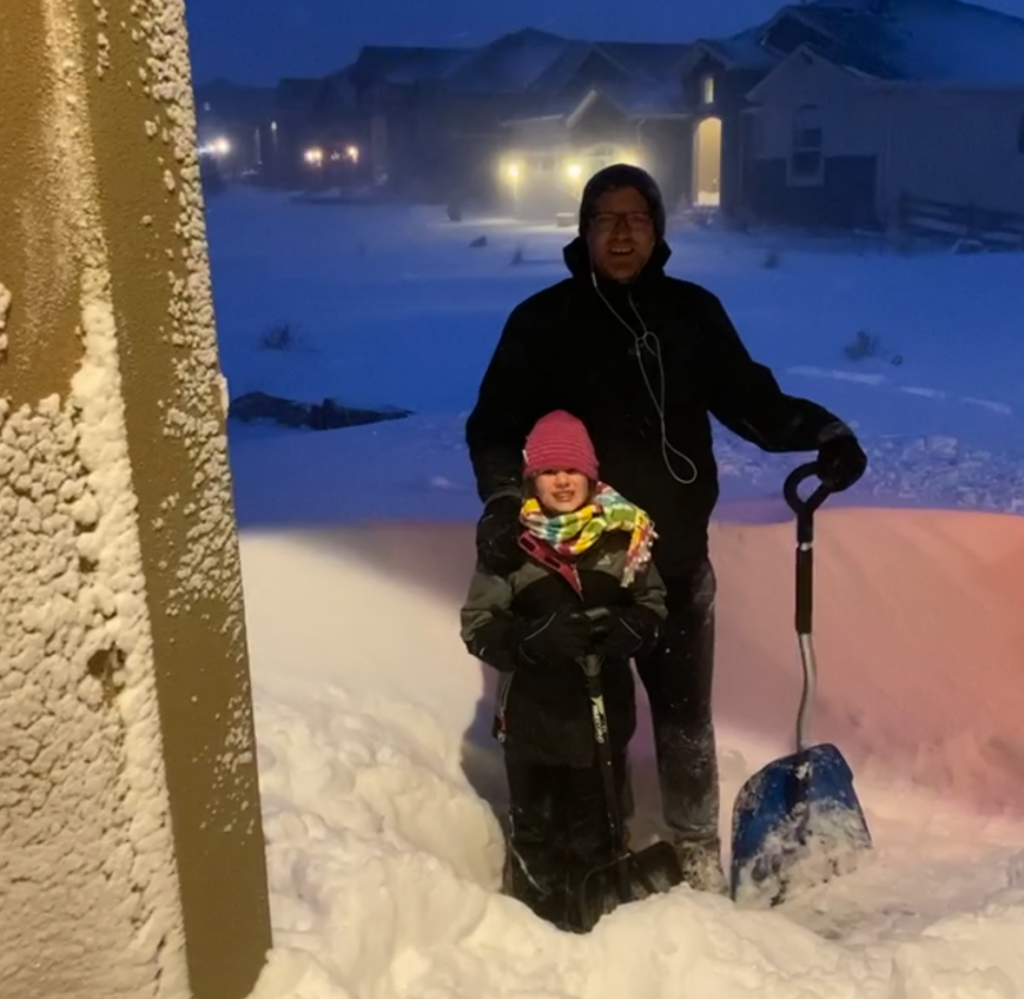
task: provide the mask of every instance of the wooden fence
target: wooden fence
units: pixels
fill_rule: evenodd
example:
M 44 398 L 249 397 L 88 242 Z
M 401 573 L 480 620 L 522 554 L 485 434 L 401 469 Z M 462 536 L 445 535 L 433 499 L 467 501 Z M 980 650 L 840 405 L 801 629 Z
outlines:
M 972 205 L 960 205 L 903 194 L 897 206 L 899 230 L 913 236 L 952 244 L 960 240 L 973 241 L 991 250 L 1024 250 L 1024 215 L 987 209 Z

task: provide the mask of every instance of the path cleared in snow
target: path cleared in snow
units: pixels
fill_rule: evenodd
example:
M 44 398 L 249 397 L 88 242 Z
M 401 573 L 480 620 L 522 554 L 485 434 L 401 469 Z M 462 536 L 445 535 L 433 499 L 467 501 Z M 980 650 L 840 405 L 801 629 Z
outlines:
M 482 793 L 501 806 L 501 762 L 489 738 L 486 673 L 458 643 L 457 614 L 472 562 L 472 529 L 466 524 L 394 524 L 244 535 L 243 554 L 277 949 L 253 999 L 506 999 L 675 999 L 680 995 L 817 999 L 851 997 L 1007 999 L 1024 991 L 1024 854 L 1024 687 L 1019 681 L 1024 635 L 1024 520 L 1008 516 L 943 512 L 833 509 L 818 514 L 816 621 L 822 704 L 812 729 L 815 739 L 836 741 L 852 763 L 878 848 L 858 872 L 771 912 L 750 911 L 685 889 L 620 910 L 584 939 L 559 933 L 496 893 L 502 850 L 497 822 Z M 723 775 L 723 832 L 738 784 L 772 757 L 787 752 L 801 682 L 792 625 L 792 526 L 715 525 L 711 541 L 719 579 L 719 659 L 715 697 Z M 641 828 L 657 828 L 649 734 L 644 726 L 635 744 Z

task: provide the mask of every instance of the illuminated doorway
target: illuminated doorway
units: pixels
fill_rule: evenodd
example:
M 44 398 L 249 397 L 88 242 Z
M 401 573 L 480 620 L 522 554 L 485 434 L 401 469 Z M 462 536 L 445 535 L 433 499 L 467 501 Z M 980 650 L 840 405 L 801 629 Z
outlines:
M 722 126 L 721 118 L 708 117 L 701 120 L 694 133 L 693 154 L 693 204 L 700 206 L 720 206 L 721 154 Z

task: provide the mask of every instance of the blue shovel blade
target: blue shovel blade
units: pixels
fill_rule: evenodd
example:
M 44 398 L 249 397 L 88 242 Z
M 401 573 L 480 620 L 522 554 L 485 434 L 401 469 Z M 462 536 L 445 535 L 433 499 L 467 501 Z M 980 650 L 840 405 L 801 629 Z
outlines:
M 733 810 L 731 884 L 733 898 L 739 902 L 779 904 L 795 891 L 820 884 L 854 869 L 861 853 L 873 845 L 867 823 L 853 786 L 853 774 L 845 758 L 834 745 L 822 743 L 770 763 L 743 784 Z

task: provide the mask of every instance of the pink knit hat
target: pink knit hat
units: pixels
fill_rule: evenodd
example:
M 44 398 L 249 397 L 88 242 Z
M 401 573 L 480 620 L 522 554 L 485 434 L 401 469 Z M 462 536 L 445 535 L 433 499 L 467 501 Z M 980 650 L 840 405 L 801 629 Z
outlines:
M 599 479 L 598 462 L 593 444 L 583 423 L 567 411 L 558 410 L 546 415 L 537 422 L 526 439 L 524 453 L 524 476 L 529 477 L 545 471 L 578 471 L 594 481 Z

